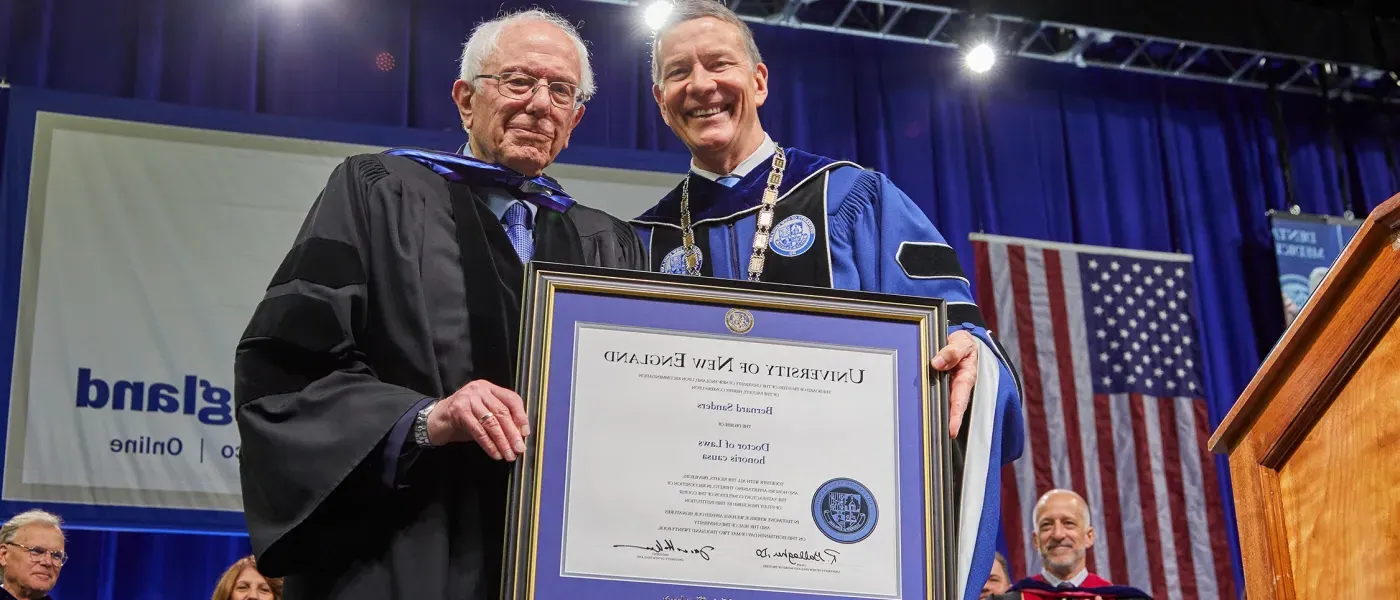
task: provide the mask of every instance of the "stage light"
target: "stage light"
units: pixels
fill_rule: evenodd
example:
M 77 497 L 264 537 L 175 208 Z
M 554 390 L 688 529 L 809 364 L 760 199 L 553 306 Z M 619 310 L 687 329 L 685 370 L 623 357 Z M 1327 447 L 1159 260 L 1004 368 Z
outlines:
M 643 17 L 646 24 L 653 31 L 658 30 L 663 25 L 673 9 L 671 2 L 664 0 L 657 0 L 645 8 Z
M 978 74 L 985 73 L 991 70 L 996 61 L 996 57 L 995 50 L 988 44 L 982 43 L 973 47 L 965 56 L 965 65 L 971 71 Z
M 376 65 L 379 70 L 384 71 L 389 71 L 393 69 L 395 65 L 395 59 L 393 55 L 387 52 L 381 52 L 376 57 Z

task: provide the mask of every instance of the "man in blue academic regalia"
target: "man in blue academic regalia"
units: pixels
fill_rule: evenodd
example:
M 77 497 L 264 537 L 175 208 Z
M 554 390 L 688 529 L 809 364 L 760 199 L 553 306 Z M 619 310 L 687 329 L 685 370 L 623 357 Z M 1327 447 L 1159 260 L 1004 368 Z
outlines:
M 653 94 L 665 121 L 692 152 L 691 173 L 657 205 L 632 221 L 647 249 L 651 268 L 657 271 L 943 298 L 949 302 L 949 341 L 932 362 L 934 369 L 951 372 L 952 435 L 959 450 L 958 586 L 966 599 L 976 598 L 994 559 L 999 516 L 1000 466 L 1019 456 L 1023 445 L 1018 380 L 983 322 L 955 253 L 924 213 L 883 174 L 792 148 L 781 148 L 764 132 L 757 111 L 767 97 L 767 71 L 748 27 L 722 4 L 711 0 L 676 0 L 667 23 L 656 34 L 652 47 Z

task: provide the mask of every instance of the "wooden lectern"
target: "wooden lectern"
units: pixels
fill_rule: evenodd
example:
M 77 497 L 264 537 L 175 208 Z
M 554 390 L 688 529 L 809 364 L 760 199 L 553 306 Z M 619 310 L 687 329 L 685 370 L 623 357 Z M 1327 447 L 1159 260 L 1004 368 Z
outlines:
M 1211 439 L 1211 450 L 1229 456 L 1248 600 L 1392 597 L 1400 593 L 1400 467 L 1400 237 L 1400 198 L 1398 194 L 1373 211 L 1241 396 Z

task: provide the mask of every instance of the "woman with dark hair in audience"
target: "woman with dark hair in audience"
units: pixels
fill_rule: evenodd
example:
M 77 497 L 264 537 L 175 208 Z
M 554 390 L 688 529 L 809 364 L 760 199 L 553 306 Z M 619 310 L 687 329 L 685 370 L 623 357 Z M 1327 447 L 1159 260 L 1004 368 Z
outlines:
M 246 556 L 233 564 L 223 573 L 216 586 L 211 600 L 282 600 L 282 580 L 278 578 L 266 578 L 257 569 L 254 556 Z

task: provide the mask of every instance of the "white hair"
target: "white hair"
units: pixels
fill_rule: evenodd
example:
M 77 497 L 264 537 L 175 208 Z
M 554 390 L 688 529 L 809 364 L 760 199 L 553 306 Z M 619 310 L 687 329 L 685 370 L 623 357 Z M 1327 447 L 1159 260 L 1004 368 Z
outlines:
M 43 525 L 52 527 L 62 533 L 62 521 L 57 515 L 38 509 L 31 509 L 15 516 L 0 527 L 0 544 L 13 543 L 19 529 L 31 525 Z
M 500 36 L 507 26 L 529 21 L 539 21 L 553 25 L 565 33 L 573 42 L 579 55 L 580 79 L 578 86 L 581 96 L 579 101 L 584 101 L 593 96 L 596 90 L 588 49 L 574 26 L 558 14 L 540 9 L 531 9 L 503 15 L 480 24 L 475 28 L 464 45 L 460 61 L 460 79 L 474 86 L 474 79 L 479 76 L 486 60 L 497 48 Z
M 761 54 L 755 42 L 751 28 L 720 0 L 671 0 L 672 9 L 663 25 L 656 30 L 652 43 L 651 63 L 653 82 L 656 86 L 662 86 L 661 60 L 658 56 L 662 39 L 673 28 L 684 22 L 708 17 L 717 19 L 736 27 L 739 31 L 744 42 L 746 52 L 751 63 L 749 67 L 753 69 L 763 62 Z

